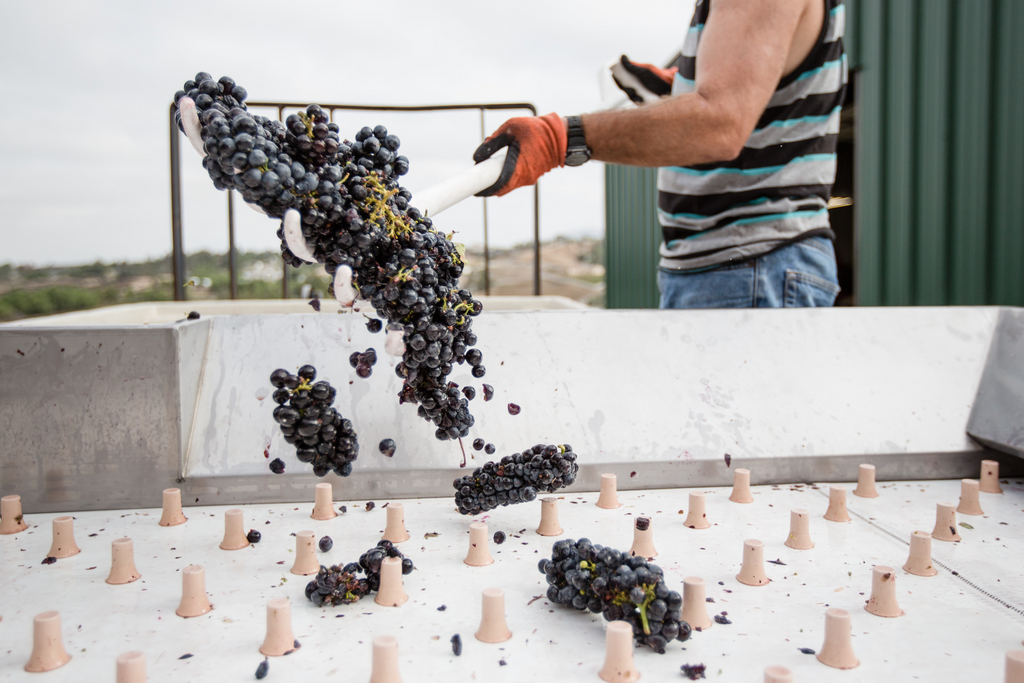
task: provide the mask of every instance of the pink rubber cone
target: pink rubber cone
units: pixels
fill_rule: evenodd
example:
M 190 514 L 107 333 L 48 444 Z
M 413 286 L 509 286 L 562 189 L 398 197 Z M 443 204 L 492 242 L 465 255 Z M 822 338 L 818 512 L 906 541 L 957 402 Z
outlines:
M 372 644 L 373 650 L 370 683 L 402 683 L 399 668 L 397 639 L 393 636 L 384 635 L 375 637 Z
M 310 530 L 304 530 L 296 533 L 296 539 L 295 560 L 290 572 L 297 575 L 307 576 L 315 574 L 319 571 L 320 563 L 316 553 L 316 542 L 315 533 Z
M 936 576 L 937 572 L 932 562 L 932 539 L 931 534 L 925 531 L 915 531 L 911 534 L 909 557 L 903 569 L 911 574 L 924 577 Z
M 25 530 L 29 526 L 25 523 L 23 515 L 21 499 L 19 495 L 9 495 L 0 498 L 0 535 L 9 535 Z
M 408 595 L 404 592 L 402 568 L 402 559 L 398 557 L 391 557 L 383 559 L 380 574 L 381 577 L 379 589 L 375 598 L 375 602 L 383 606 L 398 606 L 404 604 L 408 599 Z
M 794 680 L 792 672 L 788 668 L 781 666 L 768 666 L 764 672 L 764 683 L 793 683 Z
M 158 525 L 163 526 L 175 526 L 185 523 L 187 520 L 182 510 L 181 495 L 180 489 L 176 488 L 168 488 L 163 491 L 162 506 L 162 515 Z
M 607 509 L 615 509 L 621 506 L 617 497 L 617 476 L 614 474 L 602 474 L 601 477 L 599 498 L 596 504 L 598 508 Z
M 962 483 L 960 500 L 956 511 L 961 514 L 976 516 L 983 515 L 984 513 L 980 505 L 979 496 L 980 485 L 978 480 L 967 479 L 963 479 Z
M 1024 683 L 1024 651 L 1015 650 L 1006 653 L 1005 666 L 1005 683 Z
M 791 522 L 790 531 L 785 544 L 788 547 L 795 549 L 814 549 L 814 544 L 811 539 L 809 528 L 809 512 L 805 509 L 795 509 L 791 511 Z
M 382 539 L 391 541 L 393 543 L 399 543 L 409 540 L 410 536 L 406 529 L 404 522 L 404 507 L 402 503 L 390 503 L 386 509 L 387 513 L 387 521 L 385 530 Z
M 932 538 L 942 541 L 951 542 L 957 542 L 962 540 L 956 529 L 956 513 L 955 506 L 950 503 L 938 503 L 936 513 L 936 523 L 932 533 Z
M 622 621 L 613 621 L 608 623 L 606 631 L 606 652 L 603 666 L 599 672 L 599 677 L 608 683 L 633 683 L 641 677 L 634 663 L 633 651 L 634 649 L 632 628 L 628 622 Z
M 683 579 L 683 596 L 682 617 L 692 628 L 702 631 L 711 628 L 714 623 L 707 611 L 706 604 L 706 588 L 705 581 L 698 577 L 688 577 Z
M 891 618 L 902 616 L 904 612 L 898 605 L 895 586 L 896 580 L 896 574 L 892 567 L 878 565 L 873 567 L 872 574 L 872 588 L 871 595 L 865 606 L 866 611 L 877 616 Z
M 224 550 L 238 550 L 250 546 L 244 527 L 243 512 L 241 509 L 230 509 L 224 512 L 225 530 L 223 539 L 219 547 Z
M 332 519 L 337 516 L 333 506 L 333 492 L 331 483 L 324 482 L 316 484 L 314 506 L 310 517 L 315 520 L 322 521 Z
M 859 497 L 870 498 L 877 498 L 879 495 L 876 489 L 876 469 L 874 465 L 866 464 L 860 464 L 859 469 L 858 483 L 853 493 Z
M 630 550 L 631 556 L 639 556 L 649 560 L 657 556 L 657 552 L 653 542 L 653 535 L 652 520 L 647 517 L 637 517 L 634 523 L 634 536 L 632 546 Z
M 765 572 L 764 565 L 764 544 L 757 539 L 744 540 L 743 559 L 741 569 L 736 577 L 739 582 L 751 586 L 766 586 L 770 581 Z
M 282 656 L 293 652 L 296 648 L 296 640 L 292 628 L 290 601 L 286 598 L 271 599 L 267 604 L 266 622 L 266 634 L 263 644 L 259 647 L 259 652 L 267 656 Z
M 689 510 L 687 516 L 684 521 L 684 526 L 691 529 L 706 529 L 711 527 L 711 523 L 707 520 L 706 509 L 706 501 L 704 492 L 691 492 L 689 495 Z
M 980 491 L 988 493 L 1003 493 L 999 481 L 999 465 L 998 461 L 990 460 L 983 460 L 981 464 L 980 485 Z
M 748 504 L 753 502 L 753 498 L 750 489 L 750 470 L 742 468 L 738 468 L 734 470 L 734 482 L 732 492 L 729 498 L 730 501 L 738 503 Z
M 205 583 L 205 571 L 203 567 L 198 565 L 191 565 L 182 570 L 182 597 L 176 612 L 179 617 L 188 618 L 200 616 L 211 611 L 213 607 L 208 598 Z
M 47 611 L 35 616 L 33 623 L 33 648 L 29 661 L 24 667 L 27 672 L 44 672 L 54 670 L 66 664 L 72 659 L 63 646 L 60 614 L 56 611 Z
M 846 669 L 851 669 L 859 666 L 859 661 L 854 654 L 852 646 L 852 631 L 851 618 L 849 612 L 836 608 L 826 609 L 826 618 L 824 642 L 816 657 L 822 663 L 833 668 Z
M 560 525 L 558 515 L 558 499 L 554 497 L 546 497 L 541 499 L 541 522 L 535 533 L 544 536 L 557 536 L 562 534 L 563 530 Z
M 511 638 L 512 634 L 506 623 L 504 591 L 499 588 L 487 588 L 482 591 L 482 614 L 479 628 L 475 635 L 478 640 L 487 643 L 496 643 L 503 642 Z
M 486 523 L 478 522 L 470 524 L 469 541 L 469 547 L 464 563 L 469 566 L 480 567 L 492 564 L 495 561 L 489 552 L 489 546 L 488 527 Z
M 133 541 L 129 538 L 123 538 L 112 541 L 112 559 L 111 570 L 105 582 L 112 585 L 121 585 L 133 582 L 139 579 L 141 575 L 137 569 L 135 564 L 133 550 Z
M 74 533 L 74 519 L 70 516 L 61 516 L 53 519 L 52 524 L 52 534 L 53 532 L 52 544 L 48 556 L 60 559 L 70 557 L 79 554 L 81 551 L 75 542 Z
M 849 522 L 851 519 L 847 511 L 847 507 L 846 490 L 845 486 L 835 486 L 830 486 L 829 504 L 824 518 L 829 521 L 838 522 Z
M 119 655 L 116 660 L 116 683 L 147 683 L 146 661 L 145 654 L 141 651 L 131 651 Z

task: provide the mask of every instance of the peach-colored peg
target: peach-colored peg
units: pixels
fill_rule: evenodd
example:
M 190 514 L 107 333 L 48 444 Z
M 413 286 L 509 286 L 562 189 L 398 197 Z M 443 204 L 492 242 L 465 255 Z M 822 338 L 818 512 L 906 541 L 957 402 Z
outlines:
M 402 568 L 402 559 L 398 557 L 387 557 L 382 562 L 380 573 L 381 578 L 378 592 L 375 598 L 376 603 L 385 606 L 398 606 L 404 604 L 408 599 L 408 595 L 404 592 Z
M 851 521 L 847 508 L 846 487 L 833 485 L 830 488 L 828 508 L 824 516 L 825 520 L 836 522 L 847 522 Z
M 116 683 L 147 683 L 146 660 L 144 652 L 140 651 L 129 651 L 118 656 L 116 660 Z
M 632 683 L 640 679 L 640 674 L 635 665 L 633 654 L 634 649 L 632 628 L 628 622 L 622 621 L 612 621 L 607 624 L 606 633 L 606 651 L 603 665 L 599 672 L 599 677 L 608 683 Z
M 821 663 L 834 668 L 845 669 L 851 669 L 859 666 L 859 661 L 854 654 L 852 646 L 852 629 L 850 613 L 845 610 L 835 608 L 826 609 L 825 635 L 823 644 L 816 656 Z
M 710 528 L 711 524 L 707 519 L 705 494 L 702 492 L 691 492 L 689 495 L 689 510 L 687 516 L 684 521 L 684 526 L 693 529 L 703 529 Z
M 879 495 L 876 489 L 876 469 L 874 465 L 866 464 L 860 464 L 859 469 L 858 482 L 857 486 L 853 492 L 856 496 L 867 498 L 877 498 Z
M 764 586 L 770 581 L 765 572 L 764 563 L 764 544 L 759 540 L 749 539 L 744 541 L 743 558 L 740 572 L 736 577 L 739 582 L 751 586 Z
M 979 502 L 979 480 L 963 479 L 962 482 L 959 504 L 956 511 L 961 514 L 976 516 L 984 514 Z
M 630 551 L 631 556 L 640 556 L 650 560 L 658 555 L 653 542 L 653 526 L 651 518 L 645 517 L 636 517 L 634 524 L 634 536 L 632 545 Z
M 1018 650 L 1006 652 L 1005 667 L 1005 683 L 1024 683 L 1024 651 Z
M 319 571 L 320 563 L 316 553 L 316 542 L 315 533 L 310 530 L 304 530 L 296 533 L 296 542 L 295 559 L 290 572 L 297 575 L 307 576 L 315 574 Z
M 712 627 L 714 622 L 708 614 L 706 606 L 706 588 L 705 581 L 698 577 L 688 577 L 683 579 L 683 595 L 682 618 L 693 628 L 702 631 Z
M 956 542 L 962 540 L 956 529 L 956 510 L 954 505 L 950 503 L 938 503 L 936 511 L 936 521 L 935 526 L 932 532 L 932 539 L 951 542 Z
M 488 527 L 486 523 L 478 522 L 470 524 L 469 539 L 469 547 L 464 563 L 469 566 L 480 567 L 492 564 L 495 561 L 489 552 L 489 546 Z
M 980 491 L 988 493 L 1003 493 L 999 481 L 999 465 L 998 461 L 992 460 L 983 460 L 981 464 L 980 485 Z
M 387 508 L 386 527 L 382 539 L 391 541 L 393 543 L 399 543 L 409 540 L 410 536 L 406 529 L 404 522 L 404 507 L 402 503 L 389 503 Z
M 138 580 L 141 576 L 135 565 L 133 550 L 133 541 L 129 538 L 121 538 L 112 541 L 112 560 L 111 569 L 106 580 L 107 584 L 119 585 L 130 583 Z
M 58 611 L 48 611 L 35 615 L 33 623 L 33 648 L 29 661 L 24 667 L 27 672 L 44 672 L 56 669 L 68 663 L 71 657 L 64 648 L 61 629 L 61 618 Z
M 615 509 L 621 506 L 617 497 L 617 476 L 614 474 L 602 474 L 601 477 L 599 498 L 596 504 L 598 508 L 609 509 Z
M 333 506 L 333 492 L 332 485 L 326 481 L 315 485 L 315 493 L 314 506 L 311 515 L 311 519 L 322 521 L 332 519 L 337 516 Z
M 788 668 L 781 666 L 774 665 L 766 667 L 764 674 L 764 683 L 793 683 L 794 680 L 792 672 Z
M 904 571 L 918 576 L 927 577 L 935 576 L 937 572 L 932 562 L 932 537 L 930 533 L 925 531 L 914 531 L 911 536 L 908 560 L 903 567 Z
M 814 548 L 814 544 L 811 539 L 809 528 L 809 512 L 805 509 L 795 509 L 791 511 L 791 523 L 789 535 L 785 543 L 786 546 L 794 549 L 810 549 Z
M 230 509 L 225 511 L 224 522 L 225 520 L 225 530 L 223 539 L 219 547 L 224 550 L 237 550 L 250 546 L 244 528 L 243 511 L 240 509 Z
M 902 616 L 904 612 L 899 606 L 897 601 L 895 584 L 896 580 L 896 574 L 892 567 L 877 565 L 872 569 L 872 588 L 871 595 L 865 606 L 866 611 L 877 616 L 891 618 Z
M 163 490 L 162 507 L 162 515 L 158 525 L 163 526 L 176 526 L 184 523 L 188 520 L 182 512 L 181 493 L 179 488 L 168 488 Z
M 734 470 L 734 482 L 732 492 L 729 498 L 732 502 L 748 504 L 753 502 L 753 498 L 750 489 L 750 470 L 743 468 L 738 468 Z
M 297 648 L 297 642 L 293 633 L 291 616 L 290 601 L 286 598 L 271 599 L 267 604 L 266 621 L 266 634 L 263 644 L 259 647 L 259 652 L 267 656 L 282 656 L 288 654 Z
M 563 530 L 560 525 L 558 515 L 558 500 L 554 497 L 546 497 L 541 499 L 541 522 L 535 533 L 544 536 L 557 536 L 562 534 Z
M 191 565 L 182 570 L 182 598 L 176 611 L 177 615 L 185 618 L 196 617 L 208 613 L 213 609 L 213 605 L 209 602 L 205 585 L 205 571 L 203 567 L 198 565 Z
M 372 665 L 370 683 L 403 683 L 400 675 L 397 640 L 394 636 L 385 635 L 374 637 L 372 645 Z
M 70 557 L 81 552 L 75 541 L 74 534 L 74 519 L 70 516 L 60 516 L 53 519 L 52 524 L 52 531 L 53 535 L 52 544 L 48 556 L 60 559 Z
M 25 522 L 23 516 L 21 499 L 19 495 L 8 495 L 0 498 L 0 535 L 10 535 L 24 530 L 29 526 Z
M 482 614 L 479 628 L 475 635 L 478 640 L 487 643 L 496 643 L 503 642 L 511 638 L 512 634 L 506 623 L 504 590 L 499 588 L 487 588 L 482 591 Z

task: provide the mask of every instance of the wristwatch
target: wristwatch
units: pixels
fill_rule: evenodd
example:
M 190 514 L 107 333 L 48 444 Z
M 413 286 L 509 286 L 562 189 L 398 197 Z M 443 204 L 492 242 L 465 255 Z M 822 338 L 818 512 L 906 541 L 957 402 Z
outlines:
M 592 152 L 586 143 L 582 120 L 580 116 L 567 116 L 567 148 L 565 160 L 565 166 L 578 166 L 590 160 L 592 156 Z

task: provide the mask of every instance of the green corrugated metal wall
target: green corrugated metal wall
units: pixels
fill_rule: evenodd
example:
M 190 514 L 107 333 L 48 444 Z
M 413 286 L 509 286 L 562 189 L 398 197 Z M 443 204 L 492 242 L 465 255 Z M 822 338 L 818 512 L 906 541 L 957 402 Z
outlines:
M 606 287 L 608 308 L 657 308 L 659 299 L 656 278 L 659 246 L 661 239 L 656 212 L 657 188 L 655 169 L 609 165 L 605 166 L 606 192 Z
M 846 0 L 848 19 L 846 44 L 856 81 L 855 295 L 858 305 L 1024 304 L 1024 74 L 1024 0 Z M 655 264 L 659 231 L 653 209 L 654 171 L 609 165 L 606 171 L 608 307 L 656 307 Z

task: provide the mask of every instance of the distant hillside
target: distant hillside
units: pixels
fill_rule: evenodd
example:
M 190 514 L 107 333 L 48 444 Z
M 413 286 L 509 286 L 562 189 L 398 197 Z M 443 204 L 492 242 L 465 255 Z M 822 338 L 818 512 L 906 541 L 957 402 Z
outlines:
M 9 264 L 0 265 L 0 322 L 118 304 L 172 299 L 171 258 L 167 257 L 136 263 L 97 263 L 74 266 L 21 266 Z M 542 244 L 542 293 L 566 296 L 591 305 L 604 306 L 603 242 L 599 240 L 557 240 Z M 239 299 L 273 299 L 281 297 L 281 260 L 278 252 L 238 252 L 237 257 Z M 490 294 L 495 295 L 532 295 L 533 249 L 530 244 L 490 252 Z M 203 252 L 187 255 L 186 279 L 197 284 L 186 288 L 188 299 L 228 299 L 230 295 L 227 255 Z M 321 265 L 289 269 L 290 295 L 295 298 L 314 292 L 323 297 L 330 279 Z M 466 253 L 467 266 L 460 283 L 479 294 L 485 294 L 483 251 L 470 246 Z

